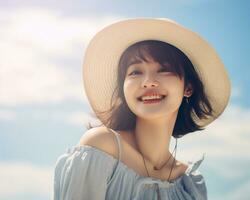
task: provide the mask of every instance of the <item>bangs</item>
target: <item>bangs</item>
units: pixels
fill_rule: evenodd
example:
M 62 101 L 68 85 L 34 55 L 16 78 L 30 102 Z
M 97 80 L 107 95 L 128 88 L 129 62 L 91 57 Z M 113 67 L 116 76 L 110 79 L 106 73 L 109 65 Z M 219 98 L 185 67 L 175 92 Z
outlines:
M 144 61 L 144 62 L 148 62 L 152 61 L 157 62 L 165 69 L 170 72 L 171 72 L 177 76 L 181 79 L 185 75 L 183 69 L 184 65 L 183 60 L 183 56 L 187 57 L 181 52 L 181 51 L 172 45 L 169 44 L 161 41 L 153 40 L 146 40 L 144 41 L 138 42 L 132 45 L 125 50 L 120 60 L 123 66 L 127 69 L 130 65 L 140 63 Z

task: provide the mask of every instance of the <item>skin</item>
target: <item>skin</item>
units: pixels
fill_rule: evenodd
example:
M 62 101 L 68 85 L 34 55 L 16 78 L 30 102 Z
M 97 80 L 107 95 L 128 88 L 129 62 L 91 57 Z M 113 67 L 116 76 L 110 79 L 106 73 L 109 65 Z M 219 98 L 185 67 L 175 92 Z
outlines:
M 171 158 L 165 167 L 170 168 L 174 158 L 169 150 L 170 142 L 179 108 L 180 105 L 184 96 L 189 97 L 192 95 L 192 89 L 189 84 L 185 89 L 184 86 L 184 79 L 182 79 L 170 72 L 160 71 L 161 67 L 160 64 L 149 59 L 149 62 L 144 62 L 131 65 L 128 67 L 123 87 L 125 98 L 129 108 L 137 116 L 136 123 L 136 128 L 132 131 L 133 139 L 136 143 L 137 149 L 144 157 L 147 167 L 152 169 L 154 165 L 159 168 L 163 167 L 164 163 L 171 157 Z M 165 99 L 159 103 L 153 104 L 144 104 L 136 99 L 149 89 L 154 89 L 160 93 L 166 95 Z

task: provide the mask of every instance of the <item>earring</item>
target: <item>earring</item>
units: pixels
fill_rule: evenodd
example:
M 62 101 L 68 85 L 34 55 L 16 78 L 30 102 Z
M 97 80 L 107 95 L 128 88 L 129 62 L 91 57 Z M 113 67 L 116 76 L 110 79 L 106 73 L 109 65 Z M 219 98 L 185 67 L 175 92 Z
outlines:
M 189 104 L 189 98 L 188 97 L 184 98 L 186 99 L 186 103 Z

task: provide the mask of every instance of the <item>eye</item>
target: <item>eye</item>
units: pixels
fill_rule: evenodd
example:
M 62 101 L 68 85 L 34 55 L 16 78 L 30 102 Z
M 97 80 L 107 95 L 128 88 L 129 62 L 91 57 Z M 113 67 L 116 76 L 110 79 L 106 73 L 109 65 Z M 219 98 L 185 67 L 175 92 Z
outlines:
M 134 74 L 133 73 L 137 72 L 135 73 L 140 72 L 136 70 L 134 71 L 133 71 L 129 74 L 129 76 Z
M 138 73 L 142 73 L 140 71 L 136 70 L 132 71 L 128 76 L 133 75 L 136 75 Z M 159 71 L 158 69 L 158 72 L 165 72 L 172 73 L 167 69 L 162 67 Z M 134 73 L 135 73 L 136 74 L 134 74 Z
M 171 72 L 167 69 L 162 67 L 159 71 L 160 72 L 169 72 L 169 73 Z

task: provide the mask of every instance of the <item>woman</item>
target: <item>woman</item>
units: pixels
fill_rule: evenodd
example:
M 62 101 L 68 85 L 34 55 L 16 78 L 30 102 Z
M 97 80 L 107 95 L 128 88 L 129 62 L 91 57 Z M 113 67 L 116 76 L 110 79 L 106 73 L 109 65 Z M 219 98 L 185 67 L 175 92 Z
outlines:
M 195 199 L 200 200 L 207 199 L 207 190 L 204 178 L 198 170 L 203 158 L 186 164 L 176 159 L 177 139 L 191 132 L 202 130 L 222 113 L 228 103 L 230 92 L 230 82 L 226 71 L 216 52 L 208 43 L 195 33 L 168 19 L 139 18 L 120 21 L 106 27 L 96 34 L 89 44 L 85 54 L 83 69 L 84 85 L 88 99 L 96 115 L 102 123 L 100 127 L 90 128 L 82 137 L 80 143 L 58 158 L 55 169 L 54 199 L 72 199 L 76 200 L 85 199 L 157 199 L 182 200 Z M 171 136 L 176 139 L 175 151 L 170 152 L 169 147 Z

